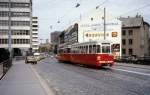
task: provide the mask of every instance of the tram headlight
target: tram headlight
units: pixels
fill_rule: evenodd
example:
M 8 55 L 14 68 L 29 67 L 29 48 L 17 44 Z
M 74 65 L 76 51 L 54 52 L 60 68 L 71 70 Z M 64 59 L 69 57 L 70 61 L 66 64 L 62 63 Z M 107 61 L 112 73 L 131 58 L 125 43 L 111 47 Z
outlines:
M 97 60 L 101 60 L 101 56 L 97 56 Z

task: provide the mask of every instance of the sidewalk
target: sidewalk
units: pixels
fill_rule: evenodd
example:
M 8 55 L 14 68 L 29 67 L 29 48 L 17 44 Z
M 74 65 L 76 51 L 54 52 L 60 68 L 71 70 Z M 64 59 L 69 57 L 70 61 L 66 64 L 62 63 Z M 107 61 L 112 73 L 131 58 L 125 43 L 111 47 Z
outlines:
M 126 63 L 117 63 L 114 65 L 120 66 L 131 67 L 135 68 L 148 69 L 150 70 L 150 65 L 142 65 L 138 64 Z
M 0 95 L 54 95 L 52 91 L 49 88 L 45 82 L 46 81 L 43 81 L 31 64 L 25 64 L 24 61 L 16 61 L 18 62 L 13 62 L 13 65 L 4 77 L 0 82 Z

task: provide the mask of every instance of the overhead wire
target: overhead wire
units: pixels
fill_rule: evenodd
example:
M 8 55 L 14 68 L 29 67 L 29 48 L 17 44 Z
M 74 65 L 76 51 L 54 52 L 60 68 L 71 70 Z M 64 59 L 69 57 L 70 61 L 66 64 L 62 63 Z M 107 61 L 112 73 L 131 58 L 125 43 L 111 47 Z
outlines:
M 132 12 L 133 13 L 138 11 L 139 10 L 143 9 L 147 7 L 150 7 L 150 3 L 147 4 L 142 6 L 141 7 L 130 10 L 129 11 L 119 15 L 112 18 L 113 19 L 117 19 L 121 17 L 126 15 L 127 14 L 131 13 Z
M 58 19 L 57 23 L 60 23 L 60 19 L 61 21 L 66 15 L 67 17 L 68 13 L 71 13 L 74 8 L 76 8 L 80 7 L 80 4 L 81 0 L 77 1 L 77 2 L 75 6 L 74 6 L 69 10 L 62 16 Z

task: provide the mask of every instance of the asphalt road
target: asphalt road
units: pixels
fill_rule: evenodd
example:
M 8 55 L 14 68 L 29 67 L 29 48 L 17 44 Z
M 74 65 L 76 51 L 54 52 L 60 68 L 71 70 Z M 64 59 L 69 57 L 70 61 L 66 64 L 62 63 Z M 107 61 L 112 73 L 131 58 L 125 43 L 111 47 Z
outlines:
M 61 95 L 150 95 L 150 68 L 139 68 L 127 66 L 123 66 L 117 65 L 111 68 L 107 67 L 103 68 L 93 68 L 85 66 L 72 64 L 68 63 L 60 63 L 54 58 L 47 58 L 36 65 L 34 66 L 38 73 L 46 80 L 48 84 L 52 89 L 56 91 L 56 94 Z

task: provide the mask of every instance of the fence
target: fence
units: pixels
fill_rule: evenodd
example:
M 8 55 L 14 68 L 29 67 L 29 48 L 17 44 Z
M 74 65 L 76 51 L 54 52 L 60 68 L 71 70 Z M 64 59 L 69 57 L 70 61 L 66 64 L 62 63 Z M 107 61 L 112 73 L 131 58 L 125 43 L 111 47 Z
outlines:
M 10 59 L 7 60 L 0 63 L 0 81 L 6 73 L 12 65 L 12 60 Z

